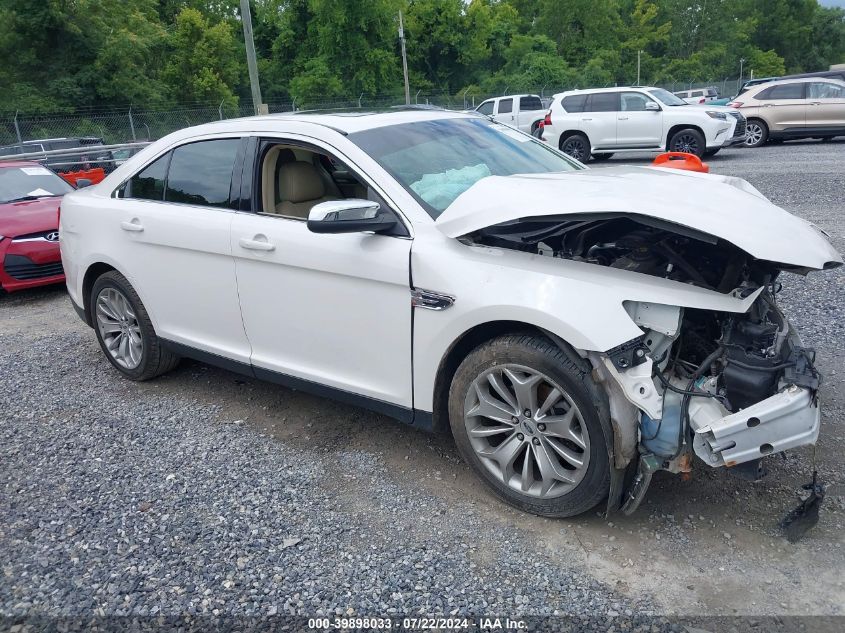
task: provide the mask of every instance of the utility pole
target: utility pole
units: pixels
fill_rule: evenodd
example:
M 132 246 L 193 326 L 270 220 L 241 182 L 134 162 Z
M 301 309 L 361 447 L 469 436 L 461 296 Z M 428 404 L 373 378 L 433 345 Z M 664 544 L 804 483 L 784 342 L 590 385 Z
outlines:
M 740 70 L 738 82 L 737 87 L 737 93 L 741 87 L 742 81 L 743 71 L 743 67 L 745 61 L 747 61 L 743 58 L 741 58 L 740 61 Z
M 402 63 L 403 67 L 404 80 L 405 102 L 406 105 L 410 105 L 410 98 L 409 85 L 407 61 L 405 40 L 402 13 L 400 10 L 399 15 L 399 35 L 401 46 Z
M 242 24 L 243 28 L 251 90 L 255 113 L 258 114 L 266 113 L 266 108 L 262 101 L 259 82 L 256 55 L 254 44 L 251 14 L 249 4 L 249 0 L 240 0 Z
M 637 53 L 637 74 L 636 85 L 638 86 L 640 85 L 641 69 L 641 56 L 642 50 L 638 50 Z

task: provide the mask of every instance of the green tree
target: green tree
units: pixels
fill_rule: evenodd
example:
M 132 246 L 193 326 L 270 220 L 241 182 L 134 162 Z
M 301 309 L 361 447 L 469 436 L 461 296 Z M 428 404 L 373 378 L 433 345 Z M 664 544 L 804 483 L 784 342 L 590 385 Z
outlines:
M 180 102 L 224 102 L 228 105 L 237 105 L 238 100 L 233 89 L 238 84 L 243 73 L 242 61 L 244 54 L 233 34 L 231 25 L 225 21 L 213 25 L 195 8 L 183 8 L 176 17 L 175 28 L 168 41 L 168 58 L 163 71 L 163 80 L 174 99 Z

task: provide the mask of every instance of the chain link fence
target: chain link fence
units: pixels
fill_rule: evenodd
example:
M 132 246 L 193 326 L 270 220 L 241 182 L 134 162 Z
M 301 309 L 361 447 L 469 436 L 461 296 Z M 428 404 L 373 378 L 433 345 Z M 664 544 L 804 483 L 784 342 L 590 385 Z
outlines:
M 113 144 L 155 140 L 182 128 L 218 120 L 250 116 L 254 114 L 252 106 L 246 103 L 236 107 L 223 104 L 196 104 L 167 110 L 118 109 L 81 111 L 73 114 L 39 115 L 33 116 L 23 112 L 0 114 L 0 147 L 40 139 L 94 136 L 101 138 L 105 144 Z M 518 91 L 505 86 L 499 94 L 468 90 L 459 93 L 411 91 L 411 104 L 428 105 L 460 110 L 473 108 L 486 99 L 504 94 L 521 93 L 537 94 L 546 100 L 556 93 L 582 86 L 561 87 L 546 85 Z M 268 103 L 269 113 L 291 112 L 295 110 L 362 109 L 380 109 L 404 104 L 404 95 L 394 94 L 376 96 L 363 94 L 357 96 L 316 98 L 306 103 L 286 102 Z M 734 77 L 707 82 L 693 81 L 662 83 L 658 85 L 673 92 L 715 86 L 723 97 L 736 94 L 740 81 Z

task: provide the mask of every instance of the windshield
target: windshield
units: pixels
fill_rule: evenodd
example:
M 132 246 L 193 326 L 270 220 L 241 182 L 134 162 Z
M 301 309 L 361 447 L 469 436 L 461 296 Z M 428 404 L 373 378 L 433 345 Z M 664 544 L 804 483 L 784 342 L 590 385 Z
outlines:
M 488 176 L 572 171 L 583 167 L 534 138 L 503 125 L 481 118 L 456 118 L 425 121 L 381 127 L 350 134 L 349 138 L 371 156 L 417 199 L 432 217 L 436 218 L 461 194 L 478 181 Z
M 664 89 L 659 88 L 648 91 L 664 104 L 668 106 L 683 106 L 688 105 L 684 100 Z
M 20 200 L 35 199 L 41 197 L 60 196 L 73 190 L 69 184 L 47 168 L 37 165 L 16 167 L 0 167 L 0 204 Z

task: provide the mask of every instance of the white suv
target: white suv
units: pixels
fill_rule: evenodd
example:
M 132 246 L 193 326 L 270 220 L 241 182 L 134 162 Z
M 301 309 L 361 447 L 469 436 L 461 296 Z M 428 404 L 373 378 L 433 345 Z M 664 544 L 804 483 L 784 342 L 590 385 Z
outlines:
M 450 429 L 461 455 L 497 496 L 521 509 L 550 517 L 582 513 L 602 502 L 630 511 L 639 503 L 653 471 L 688 472 L 696 455 L 704 468 L 756 463 L 765 455 L 816 442 L 819 429 L 819 380 L 811 357 L 775 301 L 780 271 L 826 270 L 842 264 L 841 257 L 818 229 L 772 204 L 743 179 L 636 166 L 591 170 L 529 135 L 479 115 L 429 110 L 380 113 L 275 115 L 227 121 L 181 130 L 144 148 L 96 186 L 66 194 L 61 204 L 60 243 L 70 297 L 116 371 L 133 380 L 147 380 L 177 367 L 180 355 L 378 411 L 425 430 Z M 627 465 L 643 474 L 626 480 Z
M 570 91 L 555 95 L 544 124 L 543 139 L 578 160 L 607 159 L 615 153 L 678 151 L 692 153 L 700 157 L 713 155 L 723 147 L 744 142 L 745 136 L 745 118 L 734 109 L 722 106 L 702 107 L 692 106 L 664 89 L 644 87 L 624 87 L 603 89 Z

